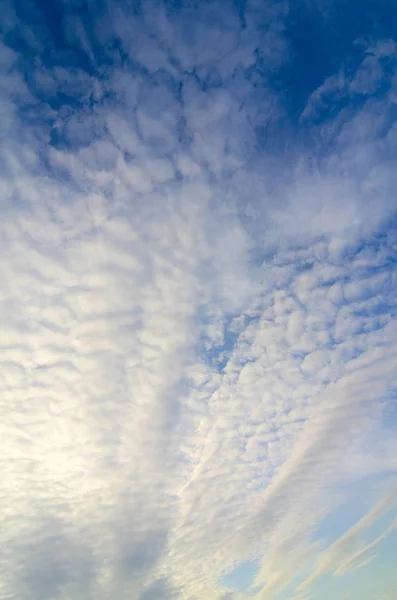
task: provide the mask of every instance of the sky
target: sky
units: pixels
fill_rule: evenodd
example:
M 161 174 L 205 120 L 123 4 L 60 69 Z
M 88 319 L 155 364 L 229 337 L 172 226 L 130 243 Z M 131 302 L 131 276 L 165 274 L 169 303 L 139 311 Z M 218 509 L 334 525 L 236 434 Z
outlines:
M 3 0 L 1 7 L 0 68 L 0 390 L 0 597 L 4 600 L 392 600 L 397 597 L 397 15 L 396 0 Z

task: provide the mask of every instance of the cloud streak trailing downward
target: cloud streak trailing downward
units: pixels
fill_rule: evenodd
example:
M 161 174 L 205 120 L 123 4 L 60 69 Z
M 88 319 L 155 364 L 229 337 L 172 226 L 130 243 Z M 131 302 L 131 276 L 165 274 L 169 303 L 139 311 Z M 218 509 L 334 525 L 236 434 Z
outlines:
M 337 579 L 369 562 L 395 527 L 396 508 L 393 477 L 397 470 L 396 416 L 397 304 L 396 156 L 397 47 L 387 23 L 397 17 L 395 8 L 383 2 L 384 29 L 369 26 L 375 8 L 369 0 L 349 37 L 339 38 L 350 18 L 337 1 L 332 12 L 326 2 L 293 4 L 272 1 L 175 3 L 37 2 L 6 2 L 0 55 L 1 199 L 0 241 L 1 247 L 1 539 L 0 596 L 7 600 L 154 599 L 229 600 L 252 596 L 259 600 L 316 597 L 316 585 L 327 575 Z M 259 567 L 249 590 L 230 589 L 224 574 L 255 558 Z M 357 485 L 364 490 L 351 521 L 335 536 L 331 516 L 348 504 Z M 334 53 L 319 45 L 321 35 L 336 46 Z M 309 45 L 321 55 L 320 71 Z M 393 594 L 380 581 L 379 592 Z M 381 529 L 369 535 L 375 522 Z

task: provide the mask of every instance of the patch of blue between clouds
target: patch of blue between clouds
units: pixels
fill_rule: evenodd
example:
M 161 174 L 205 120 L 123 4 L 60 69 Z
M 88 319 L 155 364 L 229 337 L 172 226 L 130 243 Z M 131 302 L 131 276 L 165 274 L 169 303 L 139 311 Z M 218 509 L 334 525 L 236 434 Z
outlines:
M 349 570 L 340 576 L 329 573 L 323 576 L 323 578 L 314 582 L 311 593 L 313 599 L 329 600 L 333 600 L 345 597 L 350 600 L 372 600 L 384 597 L 388 600 L 394 598 L 389 592 L 384 596 L 382 596 L 382 591 L 393 590 L 397 593 L 395 574 L 395 566 L 397 562 L 397 534 L 395 530 L 390 536 L 383 541 L 374 554 L 374 559 L 362 568 Z M 290 600 L 292 593 L 290 596 L 282 594 L 277 600 Z
M 275 89 L 282 91 L 287 114 L 292 127 L 288 129 L 288 135 L 293 134 L 298 143 L 311 146 L 315 132 L 312 126 L 335 115 L 348 104 L 350 110 L 358 110 L 364 103 L 366 98 L 340 98 L 324 107 L 316 123 L 300 123 L 300 117 L 312 92 L 321 86 L 325 80 L 344 67 L 348 73 L 352 74 L 364 58 L 366 45 L 378 37 L 384 39 L 395 37 L 395 25 L 397 17 L 397 4 L 392 0 L 380 3 L 373 0 L 366 1 L 356 0 L 348 2 L 340 0 L 317 3 L 310 3 L 300 0 L 291 4 L 286 22 L 286 37 L 290 50 L 290 60 L 285 62 L 273 75 L 271 82 Z M 390 79 L 387 74 L 393 71 L 393 65 L 389 70 L 385 64 L 385 75 L 377 92 L 379 97 L 390 87 Z M 356 43 L 359 39 L 363 44 Z M 262 145 L 266 144 L 263 137 Z
M 366 515 L 370 509 L 374 506 L 384 490 L 384 475 L 371 475 L 344 487 L 340 486 L 339 491 L 344 498 L 344 502 L 327 514 L 327 518 L 318 523 L 313 539 L 316 541 L 323 541 L 327 547 L 332 544 Z M 386 528 L 390 521 L 390 513 L 387 514 L 376 520 L 365 534 L 373 538 L 383 532 Z
M 223 370 L 227 364 L 230 357 L 238 342 L 240 333 L 237 331 L 232 329 L 233 318 L 229 317 L 226 320 L 223 328 L 224 332 L 223 344 L 219 345 L 215 345 L 211 348 L 204 351 L 203 356 L 205 361 L 215 366 L 219 372 Z M 244 323 L 244 327 L 248 326 L 251 321 L 255 320 L 255 317 L 250 317 L 245 314 Z M 205 340 L 203 340 L 204 344 Z
M 220 584 L 233 591 L 238 593 L 242 593 L 249 597 L 254 595 L 258 590 L 252 587 L 256 576 L 260 567 L 258 560 L 249 560 L 236 567 L 233 571 L 225 575 L 221 579 Z

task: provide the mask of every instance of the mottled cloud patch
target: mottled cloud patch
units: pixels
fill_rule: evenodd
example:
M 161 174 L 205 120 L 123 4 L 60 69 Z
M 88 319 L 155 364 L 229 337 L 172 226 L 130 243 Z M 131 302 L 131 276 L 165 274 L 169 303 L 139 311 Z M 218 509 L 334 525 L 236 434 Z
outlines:
M 306 53 L 293 27 L 315 9 L 303 4 L 301 16 L 286 2 L 172 4 L 159 2 L 34 4 L 6 2 L 0 54 L 1 153 L 0 296 L 2 482 L 0 596 L 12 600 L 137 599 L 241 600 L 249 596 L 259 600 L 314 599 L 317 587 L 328 575 L 339 580 L 372 562 L 395 529 L 395 493 L 384 494 L 397 470 L 395 403 L 397 351 L 395 150 L 396 42 L 387 34 L 351 40 L 352 57 L 301 83 L 308 96 L 291 108 L 293 69 Z M 315 536 L 318 529 L 344 501 L 353 485 L 372 480 L 380 486 L 374 508 L 330 543 Z M 244 565 L 256 565 L 244 585 Z

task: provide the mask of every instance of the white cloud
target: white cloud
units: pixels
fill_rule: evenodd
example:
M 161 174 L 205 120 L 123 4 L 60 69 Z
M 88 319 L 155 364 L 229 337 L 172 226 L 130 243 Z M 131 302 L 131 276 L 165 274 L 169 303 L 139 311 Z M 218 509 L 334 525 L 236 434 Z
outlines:
M 282 112 L 281 101 L 266 78 L 289 56 L 283 29 L 286 5 L 264 10 L 249 8 L 243 30 L 238 16 L 221 3 L 198 15 L 168 14 L 147 4 L 143 17 L 133 16 L 111 4 L 90 30 L 72 16 L 64 22 L 69 40 L 77 39 L 93 62 L 97 44 L 114 63 L 88 75 L 81 69 L 35 63 L 31 80 L 23 77 L 18 54 L 7 50 L 1 100 L 5 135 L 1 217 L 1 394 L 2 482 L 7 494 L 1 498 L 2 598 L 19 599 L 137 598 L 241 599 L 218 584 L 221 574 L 253 556 L 261 561 L 258 599 L 272 598 L 306 568 L 319 548 L 311 534 L 336 501 L 333 489 L 339 481 L 395 471 L 393 434 L 380 438 L 383 398 L 396 385 L 395 238 L 373 236 L 392 211 L 393 169 L 387 160 L 395 145 L 391 124 L 383 129 L 378 116 L 391 100 L 365 105 L 358 116 L 337 124 L 336 151 L 313 173 L 304 161 L 268 174 L 259 160 L 248 162 L 256 148 L 255 118 L 263 125 Z M 258 59 L 265 74 L 259 103 L 248 71 Z M 370 546 L 345 555 L 341 570 L 367 558 Z M 26 32 L 26 44 L 37 53 L 39 32 Z M 377 433 L 371 460 L 364 443 Z M 320 557 L 333 564 L 332 546 Z M 255 50 L 259 43 L 269 51 L 259 59 Z M 374 199 L 372 191 L 380 179 L 383 186 Z M 383 155 L 367 170 L 378 150 Z M 376 50 L 378 63 L 387 50 Z M 312 102 L 326 93 L 321 88 Z

